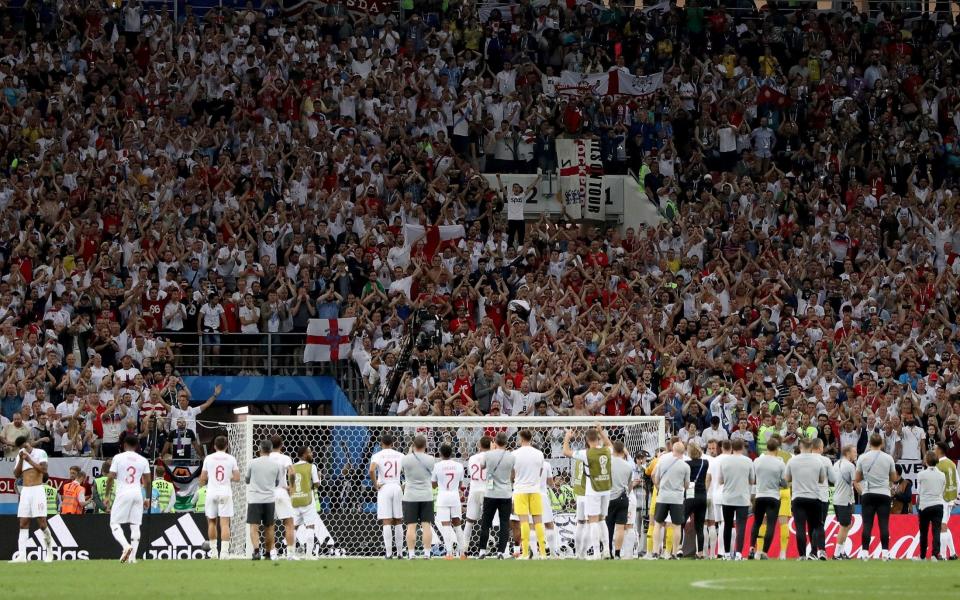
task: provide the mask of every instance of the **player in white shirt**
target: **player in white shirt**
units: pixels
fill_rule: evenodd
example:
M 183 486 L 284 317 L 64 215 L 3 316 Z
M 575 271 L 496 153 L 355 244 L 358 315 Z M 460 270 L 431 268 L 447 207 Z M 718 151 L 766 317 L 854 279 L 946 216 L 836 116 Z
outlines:
M 15 444 L 18 449 L 14 471 L 14 478 L 22 478 L 23 484 L 21 490 L 17 514 L 19 525 L 18 550 L 11 563 L 27 563 L 30 521 L 35 518 L 39 528 L 43 533 L 40 549 L 45 562 L 52 562 L 53 557 L 50 551 L 52 541 L 50 531 L 47 525 L 47 503 L 43 485 L 43 480 L 48 468 L 48 457 L 44 450 L 32 447 L 25 435 L 16 439 Z
M 202 466 L 199 484 L 208 487 L 204 510 L 208 523 L 208 535 L 211 558 L 228 558 L 230 539 L 230 520 L 234 515 L 234 510 L 231 483 L 240 481 L 240 473 L 236 459 L 226 452 L 228 439 L 224 436 L 217 436 L 214 441 L 215 452 L 205 458 Z M 220 542 L 218 550 L 217 526 L 219 520 Z
M 723 491 L 723 487 L 719 482 L 720 467 L 725 456 L 731 455 L 731 446 L 729 440 L 710 440 L 708 444 L 708 460 L 709 464 L 708 471 L 709 484 L 707 492 L 707 510 L 705 522 L 707 530 L 706 541 L 706 558 L 714 558 L 725 555 L 723 538 L 719 534 L 722 528 L 723 522 L 722 505 L 720 501 Z
M 487 488 L 485 454 L 490 449 L 492 441 L 490 437 L 482 436 L 478 443 L 478 452 L 468 459 L 467 471 L 470 482 L 466 510 L 466 518 L 464 534 L 465 543 L 468 547 L 472 539 L 473 526 L 481 519 L 483 504 Z
M 513 476 L 513 499 L 514 511 L 520 520 L 521 546 L 521 561 L 530 557 L 530 521 L 533 521 L 538 544 L 538 558 L 546 558 L 546 537 L 543 522 L 543 498 L 541 494 L 540 481 L 544 463 L 544 456 L 542 452 L 531 445 L 532 435 L 531 430 L 523 429 L 517 434 L 521 446 L 512 453 L 514 459 Z
M 113 536 L 121 545 L 123 549 L 120 562 L 134 563 L 139 542 L 143 511 L 148 504 L 152 495 L 150 466 L 146 458 L 137 453 L 139 446 L 139 438 L 128 434 L 123 440 L 124 452 L 113 457 L 106 485 L 104 504 L 110 512 L 110 525 Z M 122 528 L 122 524 L 129 524 L 131 541 L 127 541 Z M 115 496 L 112 495 L 115 480 L 117 484 Z M 110 497 L 114 498 L 111 504 Z
M 436 520 L 440 525 L 439 529 L 445 545 L 447 561 L 455 558 L 453 547 L 456 542 L 457 554 L 461 559 L 466 559 L 463 531 L 461 527 L 462 508 L 460 496 L 460 490 L 464 477 L 464 466 L 459 462 L 452 460 L 453 449 L 448 443 L 440 446 L 440 460 L 434 465 L 431 478 L 433 485 L 438 491 L 436 498 Z
M 268 456 L 287 475 L 279 481 L 275 493 L 275 519 L 282 522 L 284 529 L 284 534 L 286 546 L 285 557 L 289 560 L 298 560 L 295 551 L 295 536 L 294 513 L 289 492 L 289 487 L 293 474 L 292 468 L 293 462 L 291 458 L 283 452 L 283 441 L 280 435 L 275 435 L 270 438 L 274 449 Z M 276 549 L 271 552 L 271 559 L 275 559 Z
M 372 456 L 369 471 L 369 476 L 373 487 L 377 492 L 377 519 L 381 522 L 386 559 L 394 557 L 391 537 L 395 538 L 396 558 L 402 558 L 405 539 L 405 534 L 402 522 L 402 491 L 400 483 L 401 465 L 403 454 L 393 449 L 395 440 L 392 434 L 384 433 L 380 440 L 382 449 Z M 390 536 L 392 527 L 394 534 Z

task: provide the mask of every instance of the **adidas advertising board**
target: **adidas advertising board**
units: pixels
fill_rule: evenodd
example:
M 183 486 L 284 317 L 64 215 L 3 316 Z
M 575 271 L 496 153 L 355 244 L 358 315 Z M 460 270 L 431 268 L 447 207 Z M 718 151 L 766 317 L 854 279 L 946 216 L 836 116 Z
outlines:
M 204 559 L 206 554 L 202 548 L 205 541 L 205 518 L 203 514 L 183 513 L 179 514 L 144 514 L 138 560 Z M 51 551 L 54 560 L 91 560 L 102 559 L 117 560 L 120 555 L 120 547 L 110 534 L 109 514 L 87 514 L 83 515 L 56 515 L 49 518 L 48 523 L 53 541 Z M 17 551 L 17 534 L 19 527 L 16 516 L 0 516 L 0 561 L 11 560 Z M 42 533 L 33 526 L 28 544 L 27 561 L 39 561 L 43 558 L 41 549 Z

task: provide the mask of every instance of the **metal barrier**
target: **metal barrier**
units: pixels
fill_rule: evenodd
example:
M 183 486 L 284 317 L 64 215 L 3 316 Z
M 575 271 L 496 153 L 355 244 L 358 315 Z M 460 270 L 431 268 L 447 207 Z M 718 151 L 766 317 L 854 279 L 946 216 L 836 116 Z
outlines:
M 162 334 L 175 345 L 177 367 L 182 375 L 265 376 L 330 376 L 335 378 L 341 388 L 360 414 L 371 414 L 372 394 L 375 390 L 368 389 L 355 362 L 348 357 L 336 361 L 321 363 L 303 363 L 303 356 L 306 339 L 306 333 L 268 333 L 258 334 L 220 333 L 216 337 L 189 332 Z

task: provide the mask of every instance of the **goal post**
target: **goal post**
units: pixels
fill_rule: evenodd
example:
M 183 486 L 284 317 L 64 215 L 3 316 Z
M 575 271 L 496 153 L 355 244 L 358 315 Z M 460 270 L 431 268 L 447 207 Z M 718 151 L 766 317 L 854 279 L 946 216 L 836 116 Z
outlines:
M 442 443 L 453 446 L 454 458 L 464 463 L 476 452 L 480 438 L 503 432 L 509 437 L 508 450 L 517 447 L 517 432 L 528 428 L 534 435 L 533 444 L 543 451 L 555 473 L 557 485 L 570 481 L 571 459 L 562 456 L 562 440 L 567 429 L 575 430 L 571 445 L 575 448 L 584 448 L 583 431 L 595 425 L 603 425 L 612 440 L 622 441 L 631 457 L 645 451 L 652 454 L 666 443 L 664 417 L 335 417 L 247 415 L 243 421 L 225 424 L 231 453 L 235 454 L 242 476 L 262 440 L 278 434 L 283 440 L 284 452 L 295 459 L 298 447 L 311 446 L 321 481 L 315 504 L 321 522 L 316 537 L 298 529 L 297 539 L 306 551 L 323 556 L 378 557 L 383 555 L 382 535 L 376 519 L 376 494 L 368 479 L 370 457 L 380 449 L 379 438 L 384 433 L 394 434 L 396 450 L 406 454 L 415 435 L 426 436 L 428 452 L 436 456 Z M 231 553 L 240 556 L 252 552 L 248 545 L 246 486 L 242 480 L 233 487 L 235 512 L 231 528 Z M 278 526 L 277 545 L 284 543 Z M 567 511 L 563 509 L 558 516 L 558 522 Z

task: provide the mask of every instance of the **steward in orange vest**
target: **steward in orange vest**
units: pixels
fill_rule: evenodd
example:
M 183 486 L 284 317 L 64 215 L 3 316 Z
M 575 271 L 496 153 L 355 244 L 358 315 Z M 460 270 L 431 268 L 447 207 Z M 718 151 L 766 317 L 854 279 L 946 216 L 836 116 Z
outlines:
M 61 514 L 84 514 L 86 501 L 84 484 L 86 476 L 79 467 L 74 466 L 70 468 L 70 473 L 72 480 L 63 486 L 61 492 L 61 505 L 60 510 Z

